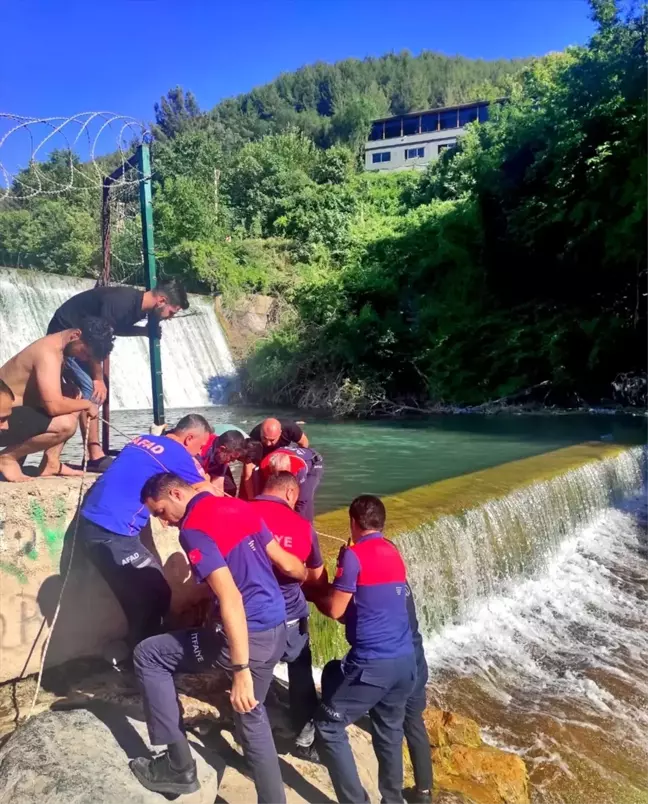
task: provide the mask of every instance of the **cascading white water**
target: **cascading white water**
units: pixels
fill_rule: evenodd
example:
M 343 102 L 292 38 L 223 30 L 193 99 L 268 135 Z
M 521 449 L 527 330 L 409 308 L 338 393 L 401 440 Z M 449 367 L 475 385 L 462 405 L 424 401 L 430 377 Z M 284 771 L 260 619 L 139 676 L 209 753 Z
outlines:
M 416 598 L 430 672 L 429 696 L 439 705 L 473 717 L 484 727 L 487 739 L 522 755 L 528 768 L 535 804 L 605 804 L 612 801 L 646 801 L 648 794 L 648 640 L 648 596 L 648 548 L 644 449 L 635 447 L 618 455 L 533 485 L 455 517 L 446 517 L 398 538 Z
M 622 452 L 619 456 L 590 463 L 544 482 L 535 483 L 458 515 L 445 516 L 398 536 L 398 543 L 408 566 L 408 575 L 418 606 L 423 634 L 431 634 L 448 625 L 464 620 L 477 601 L 497 593 L 508 583 L 541 572 L 563 541 L 621 496 L 637 489 L 641 483 L 643 456 L 641 447 Z
M 171 408 L 201 407 L 226 401 L 227 392 L 236 380 L 236 370 L 210 298 L 191 295 L 189 313 L 163 324 L 161 346 L 165 405 Z M 28 344 L 43 336 L 54 311 L 70 297 L 94 286 L 93 280 L 64 277 L 38 272 L 0 269 L 0 366 Z M 147 338 L 117 338 L 111 358 L 111 404 L 114 409 L 134 409 L 151 408 L 152 402 Z

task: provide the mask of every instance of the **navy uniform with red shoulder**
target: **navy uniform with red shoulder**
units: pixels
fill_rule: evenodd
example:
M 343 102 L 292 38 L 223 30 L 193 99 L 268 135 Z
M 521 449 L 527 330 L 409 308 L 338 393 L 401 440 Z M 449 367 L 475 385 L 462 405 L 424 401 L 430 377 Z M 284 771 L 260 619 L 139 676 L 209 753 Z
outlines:
M 299 484 L 299 498 L 294 510 L 308 521 L 313 522 L 315 514 L 314 504 L 315 500 L 315 494 L 323 475 L 324 465 L 322 457 L 318 452 L 311 448 L 295 446 L 277 447 L 264 456 L 259 465 L 259 470 L 264 481 L 270 473 L 271 461 L 274 456 L 285 453 L 290 459 L 290 471 L 296 478 Z
M 160 632 L 163 619 L 167 614 L 171 603 L 171 590 L 164 576 L 159 559 L 148 549 L 139 536 L 151 517 L 140 499 L 140 490 L 148 479 L 161 471 L 173 471 L 190 484 L 200 483 L 203 479 L 194 459 L 183 445 L 166 436 L 140 435 L 125 446 L 106 471 L 98 479 L 87 494 L 80 511 L 78 537 L 85 542 L 87 554 L 115 595 L 125 614 L 128 626 L 128 641 L 131 648 L 143 639 Z
M 416 678 L 416 666 L 408 613 L 406 568 L 398 549 L 378 531 L 363 536 L 340 552 L 333 589 L 353 594 L 344 616 L 347 640 L 352 647 L 343 660 L 330 662 L 325 666 L 322 677 L 322 700 L 315 722 L 318 750 L 329 771 L 339 802 L 368 802 L 368 797 L 360 781 L 345 728 L 368 713 L 372 721 L 373 743 L 379 765 L 379 787 L 383 802 L 402 802 L 402 748 L 405 708 Z
M 282 659 L 288 666 L 290 713 L 293 727 L 298 734 L 313 717 L 318 703 L 312 672 L 312 658 L 310 646 L 308 625 L 309 607 L 299 582 L 284 575 L 274 567 L 275 573 L 286 604 L 287 630 L 286 650 Z M 324 566 L 317 536 L 312 524 L 298 514 L 281 498 L 268 494 L 263 494 L 256 497 L 253 504 L 279 544 L 287 551 L 299 558 L 309 570 Z
M 253 506 L 236 498 L 217 497 L 205 492 L 192 497 L 180 526 L 180 542 L 188 557 L 197 581 L 202 582 L 215 570 L 227 566 L 242 596 L 249 634 L 249 662 L 254 685 L 254 694 L 259 703 L 251 712 L 235 715 L 243 749 L 256 786 L 259 802 L 285 802 L 285 792 L 271 730 L 264 703 L 276 664 L 284 653 L 286 639 L 285 604 L 265 548 L 273 536 Z M 173 678 L 173 672 L 207 673 L 217 666 L 227 669 L 230 664 L 228 644 L 223 631 L 209 628 L 195 628 L 166 634 L 145 640 L 137 646 L 134 655 L 135 671 L 144 694 L 146 718 L 151 744 L 158 745 L 175 743 L 184 737 Z

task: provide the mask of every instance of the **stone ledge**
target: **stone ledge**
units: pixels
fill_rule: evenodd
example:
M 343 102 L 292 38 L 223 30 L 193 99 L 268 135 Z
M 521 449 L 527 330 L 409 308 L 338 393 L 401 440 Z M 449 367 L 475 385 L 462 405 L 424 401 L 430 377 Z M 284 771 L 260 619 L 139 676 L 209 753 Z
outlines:
M 491 468 L 417 487 L 398 494 L 382 497 L 387 509 L 387 532 L 392 536 L 430 522 L 443 515 L 456 514 L 540 481 L 552 478 L 588 463 L 614 457 L 625 451 L 627 446 L 590 442 L 507 463 Z M 315 524 L 325 556 L 330 560 L 336 557 L 342 541 L 346 542 L 349 534 L 348 511 L 344 508 L 329 512 L 316 517 Z

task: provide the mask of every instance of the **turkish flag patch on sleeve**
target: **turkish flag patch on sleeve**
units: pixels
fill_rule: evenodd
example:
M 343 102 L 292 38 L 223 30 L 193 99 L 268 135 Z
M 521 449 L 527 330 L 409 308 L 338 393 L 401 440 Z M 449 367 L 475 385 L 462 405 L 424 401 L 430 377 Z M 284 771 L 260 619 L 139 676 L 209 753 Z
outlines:
M 193 548 L 195 549 L 190 550 L 188 554 L 188 558 L 192 565 L 196 565 L 199 564 L 203 557 L 201 551 L 197 548 Z
M 342 566 L 338 566 L 336 571 L 335 578 L 341 578 L 342 576 L 344 571 Z

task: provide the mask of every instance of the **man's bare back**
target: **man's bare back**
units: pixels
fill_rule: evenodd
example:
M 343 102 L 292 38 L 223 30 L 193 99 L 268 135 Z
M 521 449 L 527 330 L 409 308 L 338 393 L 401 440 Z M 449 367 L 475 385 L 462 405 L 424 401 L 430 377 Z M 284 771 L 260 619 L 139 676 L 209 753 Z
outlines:
M 67 340 L 64 341 L 65 332 L 46 336 L 32 343 L 12 358 L 0 368 L 0 377 L 11 389 L 15 396 L 14 406 L 25 405 L 36 407 L 43 407 L 43 402 L 36 379 L 36 374 L 44 370 L 49 374 L 57 374 L 60 378 L 64 359 L 64 351 Z

